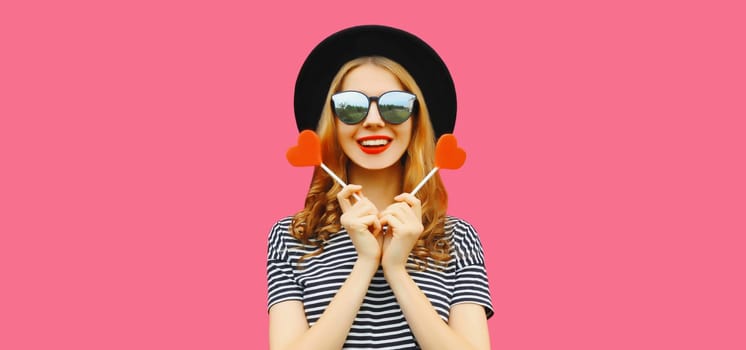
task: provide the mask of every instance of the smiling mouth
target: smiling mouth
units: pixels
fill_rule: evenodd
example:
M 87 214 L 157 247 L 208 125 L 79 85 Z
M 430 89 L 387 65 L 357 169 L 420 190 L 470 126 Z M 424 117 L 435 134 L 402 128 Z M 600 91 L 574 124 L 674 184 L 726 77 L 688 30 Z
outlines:
M 365 138 L 357 141 L 359 146 L 362 151 L 368 154 L 377 154 L 382 152 L 386 150 L 390 145 L 392 140 L 387 138 Z

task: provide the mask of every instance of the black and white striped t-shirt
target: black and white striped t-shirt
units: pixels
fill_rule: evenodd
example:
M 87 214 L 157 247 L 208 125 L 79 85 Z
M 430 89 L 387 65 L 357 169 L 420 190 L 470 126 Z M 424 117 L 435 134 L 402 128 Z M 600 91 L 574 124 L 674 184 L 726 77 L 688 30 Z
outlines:
M 269 232 L 267 269 L 268 287 L 268 309 L 280 302 L 291 300 L 302 300 L 309 325 L 314 325 L 351 272 L 357 257 L 356 250 L 344 229 L 331 237 L 325 246 L 323 254 L 305 259 L 299 266 L 298 259 L 308 253 L 316 251 L 315 247 L 305 246 L 289 234 L 289 228 L 292 218 L 288 217 L 277 222 Z M 444 227 L 451 244 L 451 260 L 445 269 L 436 270 L 434 261 L 429 261 L 429 268 L 424 271 L 409 270 L 410 275 L 430 301 L 442 319 L 448 321 L 450 306 L 461 303 L 474 303 L 484 306 L 487 317 L 492 317 L 493 312 L 484 262 L 483 249 L 477 234 L 473 227 L 463 220 L 448 216 Z M 344 344 L 344 349 L 415 349 L 419 348 L 390 287 L 384 278 L 380 266 L 370 284 L 369 288 Z M 409 263 L 416 262 L 410 256 Z

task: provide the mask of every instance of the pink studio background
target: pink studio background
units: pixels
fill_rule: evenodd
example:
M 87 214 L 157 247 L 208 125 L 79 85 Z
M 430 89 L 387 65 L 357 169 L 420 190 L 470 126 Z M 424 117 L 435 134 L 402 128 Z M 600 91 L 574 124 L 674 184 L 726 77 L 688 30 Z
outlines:
M 485 248 L 496 314 L 489 322 L 494 349 L 746 349 L 745 155 L 746 71 L 744 8 L 736 1 L 501 1 L 490 5 L 466 2 L 440 7 L 409 2 L 333 2 L 313 4 L 237 1 L 67 1 L 15 1 L 0 6 L 0 349 L 261 349 L 267 347 L 266 287 L 264 273 L 267 232 L 273 221 L 301 207 L 311 170 L 290 167 L 283 152 L 295 142 L 292 100 L 294 79 L 304 58 L 315 44 L 333 31 L 355 24 L 376 23 L 398 26 L 424 38 L 443 56 L 453 73 L 459 95 L 459 117 L 455 133 L 469 155 L 464 169 L 442 173 L 451 195 L 451 213 L 471 221 L 480 232 Z

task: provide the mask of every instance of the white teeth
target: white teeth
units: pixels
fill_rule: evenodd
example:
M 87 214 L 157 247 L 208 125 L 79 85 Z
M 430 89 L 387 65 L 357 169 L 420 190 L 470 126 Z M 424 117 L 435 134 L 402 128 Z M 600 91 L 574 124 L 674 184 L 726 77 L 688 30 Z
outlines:
M 383 139 L 371 139 L 369 140 L 364 140 L 359 143 L 364 146 L 383 146 L 387 144 L 388 144 L 389 140 Z

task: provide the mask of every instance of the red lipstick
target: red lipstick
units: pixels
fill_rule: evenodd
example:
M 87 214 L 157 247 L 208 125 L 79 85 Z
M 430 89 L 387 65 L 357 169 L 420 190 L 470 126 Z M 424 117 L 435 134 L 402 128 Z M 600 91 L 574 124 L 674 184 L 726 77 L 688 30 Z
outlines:
M 357 139 L 358 145 L 362 151 L 368 154 L 378 154 L 383 152 L 391 145 L 392 138 L 386 136 L 376 135 L 368 136 Z

